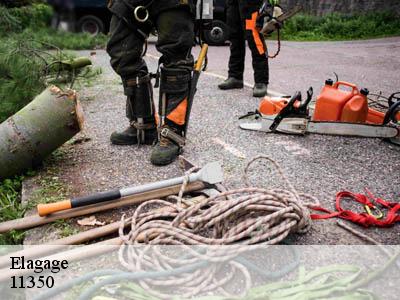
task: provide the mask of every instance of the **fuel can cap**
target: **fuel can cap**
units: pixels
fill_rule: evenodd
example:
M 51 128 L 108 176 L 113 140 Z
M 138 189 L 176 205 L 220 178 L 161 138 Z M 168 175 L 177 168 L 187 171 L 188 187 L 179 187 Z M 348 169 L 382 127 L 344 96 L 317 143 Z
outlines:
M 332 86 L 334 82 L 333 81 L 332 79 L 327 79 L 325 82 L 326 85 L 328 85 Z
M 369 90 L 366 88 L 364 88 L 360 90 L 360 93 L 365 96 L 368 96 L 369 94 Z

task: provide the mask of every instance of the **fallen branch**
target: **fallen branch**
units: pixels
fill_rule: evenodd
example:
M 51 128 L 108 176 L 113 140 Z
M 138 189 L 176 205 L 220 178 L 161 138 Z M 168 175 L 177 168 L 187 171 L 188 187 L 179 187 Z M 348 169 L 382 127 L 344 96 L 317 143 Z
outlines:
M 30 103 L 21 110 L 4 122 L 0 124 L 0 179 L 7 178 L 21 173 L 40 164 L 47 156 L 75 135 L 82 129 L 84 120 L 83 113 L 75 92 L 71 91 L 65 92 L 54 86 L 45 90 Z

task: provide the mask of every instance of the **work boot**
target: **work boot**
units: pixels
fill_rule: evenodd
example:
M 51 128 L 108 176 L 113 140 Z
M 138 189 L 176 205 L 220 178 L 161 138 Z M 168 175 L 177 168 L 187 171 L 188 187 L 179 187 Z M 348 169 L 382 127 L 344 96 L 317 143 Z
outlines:
M 244 85 L 243 84 L 243 80 L 241 80 L 231 77 L 230 77 L 227 79 L 222 83 L 218 85 L 219 89 L 223 90 L 238 89 L 242 89 Z
M 158 142 L 153 149 L 151 155 L 150 160 L 153 165 L 159 166 L 163 166 L 167 165 L 171 163 L 178 157 L 181 152 L 181 147 L 176 143 L 169 138 L 165 136 L 161 132 L 160 138 Z M 164 125 L 163 130 L 166 128 L 176 134 L 174 129 Z
M 138 131 L 135 127 L 131 126 L 130 126 L 121 132 L 113 132 L 110 138 L 112 144 L 119 145 L 132 145 L 139 144 L 138 137 Z M 157 129 L 156 128 L 152 129 L 145 130 L 145 136 L 143 144 L 148 145 L 152 145 L 157 138 L 158 134 L 157 133 Z
M 253 88 L 253 97 L 263 97 L 267 95 L 267 84 L 261 83 L 256 83 Z

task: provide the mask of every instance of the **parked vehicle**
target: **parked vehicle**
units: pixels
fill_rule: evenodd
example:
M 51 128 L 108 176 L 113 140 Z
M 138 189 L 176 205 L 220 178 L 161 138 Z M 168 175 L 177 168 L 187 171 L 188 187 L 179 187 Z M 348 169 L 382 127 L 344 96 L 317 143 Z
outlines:
M 79 32 L 86 32 L 92 35 L 96 35 L 100 33 L 104 33 L 107 34 L 109 30 L 109 26 L 111 18 L 111 13 L 108 9 L 106 4 L 107 0 L 74 0 L 75 13 L 75 17 L 77 21 L 76 26 L 76 30 Z
M 226 23 L 226 9 L 225 0 L 214 0 L 214 12 L 213 21 L 209 30 L 204 30 L 204 38 L 206 42 L 210 45 L 224 45 L 228 38 L 229 34 L 229 29 Z
M 103 33 L 107 34 L 109 30 L 109 25 L 111 18 L 111 12 L 107 9 L 106 0 L 74 0 L 75 8 L 75 16 L 77 21 L 76 30 L 79 32 L 86 32 L 93 35 Z M 206 42 L 211 45 L 224 45 L 228 37 L 228 28 L 226 24 L 225 9 L 225 0 L 214 0 L 214 20 L 212 21 L 211 28 L 204 31 L 204 37 Z

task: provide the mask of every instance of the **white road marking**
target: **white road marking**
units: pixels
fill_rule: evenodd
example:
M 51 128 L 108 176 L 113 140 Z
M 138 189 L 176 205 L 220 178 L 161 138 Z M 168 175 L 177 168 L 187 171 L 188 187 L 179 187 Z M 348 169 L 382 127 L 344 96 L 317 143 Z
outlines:
M 202 73 L 204 74 L 215 78 L 218 78 L 224 80 L 226 79 L 226 76 L 221 75 L 213 72 L 206 71 Z M 268 89 L 268 95 L 274 97 L 278 97 L 286 95 L 286 94 Z M 147 53 L 146 56 L 150 57 L 148 58 L 157 59 L 157 60 L 161 57 Z M 253 88 L 253 86 L 251 83 L 244 81 L 244 86 L 251 88 Z
M 213 139 L 212 137 L 212 141 L 219 145 L 223 146 L 225 150 L 232 154 L 233 155 L 237 157 L 242 159 L 246 159 L 246 155 L 239 150 L 233 146 L 229 144 L 218 138 L 214 137 Z

